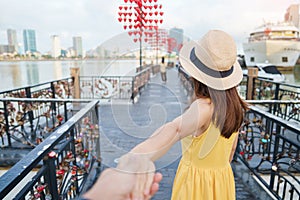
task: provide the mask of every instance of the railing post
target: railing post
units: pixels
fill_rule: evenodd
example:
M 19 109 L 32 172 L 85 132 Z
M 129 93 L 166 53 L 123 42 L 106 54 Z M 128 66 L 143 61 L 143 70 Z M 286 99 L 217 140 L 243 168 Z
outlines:
M 75 144 L 76 146 L 75 142 L 76 144 L 75 137 L 75 130 L 74 132 L 75 127 L 74 125 L 74 129 L 73 127 L 70 131 L 71 141 L 70 145 L 71 143 L 71 149 L 72 153 L 74 156 L 74 157 L 78 156 L 76 154 L 76 149 Z M 78 179 L 76 175 L 76 181 L 74 181 L 75 186 L 76 190 L 76 193 L 79 194 Z M 72 165 L 77 166 L 77 162 L 75 158 Z M 76 174 L 77 176 L 77 171 Z
M 48 186 L 49 191 L 51 195 L 52 199 L 59 199 L 58 187 L 56 177 L 56 165 L 55 167 L 56 153 L 53 151 L 49 153 L 43 161 L 44 165 L 47 166 L 47 169 L 45 173 L 45 182 Z
M 98 163 L 98 169 L 99 171 L 97 172 L 100 172 L 101 168 L 102 160 L 101 155 L 101 151 L 100 147 L 101 149 L 100 140 L 100 130 L 98 126 L 98 136 L 96 138 L 96 142 L 95 140 L 96 146 L 96 155 L 98 156 L 96 156 Z M 98 103 L 95 107 L 95 118 L 93 123 L 96 124 L 100 123 L 99 122 L 99 112 Z
M 51 82 L 50 86 L 52 93 L 52 99 L 55 99 L 55 93 L 56 93 L 54 84 L 55 83 Z M 51 108 L 54 112 L 55 114 L 56 112 L 56 103 L 54 102 L 51 103 Z
M 275 89 L 274 100 L 279 100 L 279 92 L 280 84 L 279 83 L 275 83 L 276 87 Z
M 279 92 L 280 84 L 279 83 L 275 83 L 275 89 L 274 100 L 279 100 Z M 280 108 L 280 104 L 273 104 L 273 110 L 273 114 L 276 114 L 277 110 L 281 109 Z M 270 109 L 271 107 L 272 105 L 270 105 Z
M 257 78 L 258 74 L 258 69 L 254 68 L 248 68 L 248 77 L 247 90 L 247 94 L 246 99 L 248 100 L 252 100 L 253 98 L 253 93 L 255 89 L 254 86 L 254 79 Z
M 261 100 L 262 98 L 262 83 L 264 82 L 260 81 L 259 82 L 259 88 L 258 99 L 256 100 Z
M 276 131 L 275 140 L 273 156 L 272 165 L 270 181 L 270 188 L 272 191 L 274 186 L 275 180 L 275 174 L 276 176 L 278 165 L 277 167 L 276 162 L 279 146 L 279 137 L 281 128 L 277 123 L 276 126 Z
M 67 106 L 67 102 L 64 102 L 64 112 L 65 122 L 68 121 L 68 113 Z
M 7 105 L 7 101 L 3 101 L 4 111 L 5 125 L 5 129 L 7 136 L 8 140 L 8 144 L 10 148 L 11 146 L 11 137 L 9 131 L 9 125 L 8 114 Z
M 70 68 L 71 72 L 71 76 L 73 77 L 74 83 L 74 98 L 76 99 L 80 99 L 80 79 L 79 81 L 80 69 L 77 67 L 73 67 L 75 68 Z
M 33 112 L 31 109 L 29 112 L 28 110 L 28 114 L 31 130 L 31 139 L 35 140 L 36 138 L 36 136 L 33 129 L 33 121 L 34 119 Z M 26 89 L 25 87 L 26 97 L 27 98 L 32 98 L 31 91 L 31 87 L 27 87 Z
M 55 99 L 56 92 L 55 89 L 54 82 L 52 82 L 51 81 L 50 86 L 52 93 L 52 98 Z

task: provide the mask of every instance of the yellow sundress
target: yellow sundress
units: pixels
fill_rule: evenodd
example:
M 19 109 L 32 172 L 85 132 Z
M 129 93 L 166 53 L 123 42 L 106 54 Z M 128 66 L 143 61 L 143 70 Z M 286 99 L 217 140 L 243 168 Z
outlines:
M 189 136 L 182 139 L 182 146 L 183 154 L 180 162 L 177 171 L 174 181 L 172 195 L 172 200 L 235 200 L 235 185 L 233 173 L 230 164 L 229 160 L 231 149 L 237 133 L 234 133 L 228 140 L 220 135 L 220 131 L 211 123 L 206 131 L 198 137 Z

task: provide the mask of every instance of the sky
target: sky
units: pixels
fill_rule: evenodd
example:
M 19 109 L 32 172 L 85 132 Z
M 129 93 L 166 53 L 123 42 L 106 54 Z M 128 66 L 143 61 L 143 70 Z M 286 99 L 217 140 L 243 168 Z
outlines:
M 94 48 L 117 35 L 124 33 L 123 24 L 118 21 L 119 5 L 126 5 L 123 0 L 25 0 L 0 0 L 0 44 L 8 44 L 6 29 L 15 29 L 17 32 L 18 41 L 23 43 L 22 32 L 23 29 L 33 29 L 36 31 L 37 45 L 38 50 L 43 53 L 51 50 L 51 35 L 59 35 L 62 47 L 67 48 L 72 47 L 72 36 L 82 36 L 83 47 L 86 51 Z M 157 4 L 162 4 L 163 18 L 164 21 L 160 28 L 170 29 L 175 27 L 183 29 L 185 35 L 193 39 L 197 40 L 210 29 L 220 29 L 225 31 L 232 35 L 237 44 L 238 52 L 242 51 L 242 43 L 246 41 L 251 30 L 265 22 L 275 22 L 282 21 L 287 8 L 292 4 L 299 3 L 300 0 L 208 0 L 157 0 Z

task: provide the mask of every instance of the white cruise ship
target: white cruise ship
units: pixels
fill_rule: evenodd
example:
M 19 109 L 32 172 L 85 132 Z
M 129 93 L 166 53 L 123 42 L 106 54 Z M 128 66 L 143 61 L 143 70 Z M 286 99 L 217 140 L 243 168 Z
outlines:
M 254 66 L 258 64 L 265 63 L 269 63 L 275 65 L 279 67 L 293 67 L 296 63 L 299 57 L 300 51 L 300 46 L 299 29 L 289 23 L 279 23 L 275 24 L 271 23 L 267 23 L 259 27 L 250 33 L 250 38 L 249 36 L 248 42 L 243 44 L 243 48 L 245 56 L 245 61 L 247 66 Z

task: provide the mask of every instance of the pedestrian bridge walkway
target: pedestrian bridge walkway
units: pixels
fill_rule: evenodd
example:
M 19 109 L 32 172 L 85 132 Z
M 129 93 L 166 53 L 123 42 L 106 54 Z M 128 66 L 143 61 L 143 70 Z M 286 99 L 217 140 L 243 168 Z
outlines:
M 114 102 L 113 100 L 100 106 L 100 113 L 101 140 L 101 145 L 102 162 L 104 166 L 116 166 L 117 158 L 151 135 L 156 129 L 166 122 L 170 121 L 182 113 L 190 101 L 187 97 L 186 91 L 181 83 L 176 69 L 172 68 L 167 71 L 167 82 L 163 83 L 159 74 L 155 75 L 141 92 L 138 102 L 132 104 L 129 102 Z M 163 174 L 163 178 L 160 189 L 153 199 L 158 200 L 169 200 L 171 196 L 173 181 L 181 154 L 180 143 L 176 143 L 166 155 L 156 162 L 157 170 Z M 242 179 L 236 177 L 236 191 L 238 200 L 247 199 L 259 199 L 252 194 L 257 191 L 249 191 L 252 189 L 243 183 Z M 240 165 L 238 162 L 233 165 Z
M 2 142 L 0 158 L 1 166 L 10 166 L 11 170 L 0 176 L 0 199 L 29 199 L 39 196 L 52 196 L 52 199 L 72 199 L 79 195 L 89 188 L 101 170 L 101 164 L 105 167 L 115 167 L 119 157 L 150 136 L 158 127 L 180 115 L 189 104 L 187 92 L 192 92 L 188 76 L 174 68 L 167 70 L 167 83 L 162 82 L 154 67 L 144 70 L 137 75 L 125 80 L 113 77 L 105 77 L 91 78 L 89 83 L 86 78 L 79 84 L 77 76 L 63 80 L 58 80 L 41 85 L 27 87 L 1 93 L 2 99 L 0 105 L 0 126 L 9 128 L 1 129 L 0 137 Z M 299 169 L 300 130 L 299 121 L 299 101 L 282 101 L 281 97 L 289 95 L 293 98 L 299 99 L 300 93 L 287 89 L 287 84 L 268 83 L 271 89 L 275 85 L 274 100 L 261 100 L 260 96 L 266 98 L 262 92 L 266 90 L 263 86 L 266 81 L 257 79 L 258 84 L 255 88 L 256 101 L 248 102 L 259 106 L 251 106 L 245 117 L 245 122 L 241 128 L 239 144 L 237 150 L 237 162 L 231 163 L 235 174 L 237 199 L 299 199 L 300 194 Z M 157 170 L 162 172 L 164 176 L 160 190 L 154 199 L 170 199 L 173 181 L 181 154 L 179 141 L 167 154 L 156 162 Z M 92 83 L 101 84 L 104 79 L 111 82 L 112 86 L 123 95 L 118 95 L 114 98 L 101 99 L 99 107 L 99 91 L 87 90 L 98 95 L 90 95 L 97 100 L 86 99 L 76 99 L 82 86 L 93 88 Z M 24 185 L 20 185 L 20 180 L 24 180 Z M 294 86 L 290 88 L 299 88 Z M 99 132 L 101 137 L 99 141 Z

